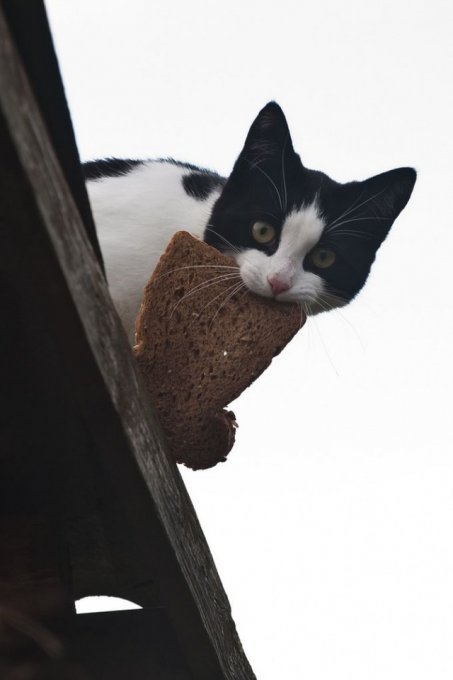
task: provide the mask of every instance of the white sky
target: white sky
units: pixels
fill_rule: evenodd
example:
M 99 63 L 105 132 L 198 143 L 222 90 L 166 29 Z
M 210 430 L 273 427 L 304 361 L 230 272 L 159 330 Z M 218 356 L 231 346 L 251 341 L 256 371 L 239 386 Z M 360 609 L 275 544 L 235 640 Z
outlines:
M 46 0 L 83 160 L 106 155 L 149 157 L 169 155 L 229 173 L 256 112 L 270 99 L 277 99 L 287 115 L 295 147 L 307 166 L 323 170 L 339 181 L 362 178 L 401 165 L 414 165 L 420 173 L 413 197 L 380 251 L 365 291 L 347 309 L 310 321 L 270 368 L 233 406 L 241 428 L 227 463 L 205 472 L 182 471 L 229 597 L 242 642 L 259 680 L 352 680 L 451 679 L 453 675 L 453 467 L 452 449 L 453 315 L 451 307 L 453 228 L 451 216 L 453 85 L 453 5 L 445 0 L 305 1 L 228 0 L 224 4 L 192 1 Z

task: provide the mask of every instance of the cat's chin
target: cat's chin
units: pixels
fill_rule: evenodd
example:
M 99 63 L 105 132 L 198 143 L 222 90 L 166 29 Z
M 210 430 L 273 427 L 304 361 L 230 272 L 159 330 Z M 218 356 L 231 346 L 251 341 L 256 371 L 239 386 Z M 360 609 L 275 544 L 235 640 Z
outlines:
M 305 312 L 307 316 L 314 316 L 320 313 L 324 312 L 328 312 L 342 307 L 348 304 L 348 300 L 338 299 L 327 294 L 323 296 L 322 300 L 309 301 L 300 301 L 300 303 Z

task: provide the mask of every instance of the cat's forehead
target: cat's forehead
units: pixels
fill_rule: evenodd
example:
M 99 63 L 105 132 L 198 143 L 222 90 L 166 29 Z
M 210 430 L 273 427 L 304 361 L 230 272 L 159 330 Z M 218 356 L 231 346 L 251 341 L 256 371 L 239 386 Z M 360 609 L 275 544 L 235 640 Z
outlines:
M 297 256 L 302 258 L 317 244 L 320 239 L 325 227 L 325 222 L 320 212 L 316 198 L 312 203 L 303 205 L 298 209 L 293 209 L 286 217 L 283 223 L 278 251 L 281 256 L 292 257 Z
M 272 203 L 280 208 L 281 213 L 288 215 L 296 210 L 303 211 L 309 206 L 319 203 L 319 199 L 325 192 L 329 192 L 331 180 L 328 176 L 320 172 L 310 170 L 302 166 L 299 157 L 294 154 L 297 162 L 285 166 L 280 159 L 263 167 L 255 166 L 250 185 L 251 194 L 256 201 L 262 204 L 268 204 Z

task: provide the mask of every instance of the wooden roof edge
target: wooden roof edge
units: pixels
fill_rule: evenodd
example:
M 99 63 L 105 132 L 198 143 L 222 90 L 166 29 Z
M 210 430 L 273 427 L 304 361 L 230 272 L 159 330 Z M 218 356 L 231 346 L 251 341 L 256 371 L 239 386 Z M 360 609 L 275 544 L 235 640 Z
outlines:
M 222 677 L 229 680 L 250 680 L 255 677 L 242 649 L 231 614 L 230 606 L 191 502 L 176 466 L 169 456 L 120 321 L 111 301 L 105 281 L 71 193 L 65 180 L 12 38 L 3 12 L 0 7 L 0 106 L 26 180 L 34 195 L 39 216 L 36 228 L 44 230 L 49 246 L 55 255 L 70 296 L 74 314 L 83 328 L 88 351 L 95 362 L 98 380 L 104 392 L 103 398 L 113 406 L 123 437 L 118 440 L 118 448 L 112 447 L 107 465 L 117 466 L 135 487 L 140 502 L 135 507 L 153 508 L 163 533 L 175 557 L 180 574 L 190 593 L 212 649 L 218 661 Z M 76 366 L 70 377 L 75 390 L 82 394 L 84 388 L 83 380 L 79 385 Z M 146 517 L 136 520 L 146 529 Z M 97 423 L 92 419 L 90 425 L 96 430 Z M 87 412 L 86 417 L 89 422 L 92 415 Z M 177 622 L 173 616 L 173 624 L 177 630 Z M 102 432 L 98 431 L 95 436 L 102 437 Z M 131 499 L 132 513 L 135 500 Z
M 36 100 L 43 117 L 53 147 L 56 151 L 61 168 L 77 204 L 78 209 L 98 260 L 103 268 L 103 260 L 90 207 L 88 196 L 79 163 L 79 156 L 64 89 L 43 0 L 0 0 L 9 28 Z

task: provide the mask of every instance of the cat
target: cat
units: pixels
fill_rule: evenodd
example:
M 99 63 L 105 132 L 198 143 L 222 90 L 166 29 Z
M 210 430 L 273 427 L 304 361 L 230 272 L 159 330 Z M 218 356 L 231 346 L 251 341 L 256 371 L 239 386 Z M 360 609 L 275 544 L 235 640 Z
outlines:
M 228 179 L 212 171 L 171 159 L 137 160 L 112 158 L 84 163 L 83 169 L 113 300 L 132 342 L 134 325 L 145 285 L 172 235 L 179 230 L 187 230 L 236 260 L 243 283 L 252 292 L 284 302 L 297 302 L 309 316 L 343 306 L 352 300 L 365 284 L 377 250 L 386 237 L 394 221 L 408 202 L 416 180 L 416 171 L 409 167 L 397 168 L 362 181 L 338 183 L 323 173 L 306 168 L 294 150 L 285 114 L 277 103 L 271 101 L 259 113 L 249 131 L 243 148 Z

